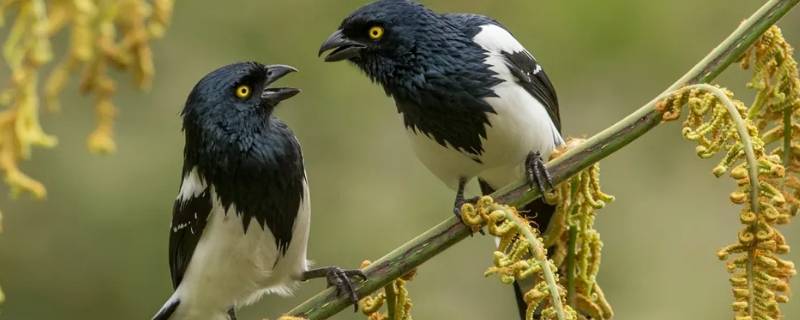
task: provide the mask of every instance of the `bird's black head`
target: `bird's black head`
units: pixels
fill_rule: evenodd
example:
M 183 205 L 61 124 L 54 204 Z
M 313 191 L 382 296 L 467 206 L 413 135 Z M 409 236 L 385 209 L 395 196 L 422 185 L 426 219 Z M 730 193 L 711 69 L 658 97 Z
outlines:
M 419 4 L 408 0 L 380 0 L 362 7 L 343 20 L 339 29 L 330 36 L 321 46 L 319 54 L 331 51 L 324 59 L 328 62 L 347 60 L 353 62 L 363 70 L 374 80 L 384 84 L 399 73 L 409 73 L 420 72 L 426 57 L 436 51 L 442 41 L 450 41 L 457 32 L 451 27 L 439 15 Z
M 471 39 L 480 28 L 464 29 L 445 15 L 438 14 L 418 3 L 408 0 L 380 0 L 360 8 L 343 20 L 341 26 L 322 45 L 319 51 L 320 56 L 324 53 L 330 51 L 324 60 L 328 62 L 347 60 L 358 66 L 374 81 L 382 84 L 387 93 L 397 98 L 403 98 L 416 100 L 421 99 L 419 89 L 435 86 L 444 91 L 461 90 L 465 81 L 457 81 L 470 74 L 484 73 L 488 70 L 484 62 L 486 52 Z
M 277 120 L 273 120 L 272 111 L 281 102 L 299 93 L 299 89 L 289 88 L 270 88 L 271 84 L 289 73 L 297 71 L 294 67 L 282 65 L 267 66 L 254 62 L 245 62 L 222 67 L 205 76 L 194 88 L 188 98 L 182 114 L 186 143 L 185 153 L 187 169 L 197 164 L 207 168 L 226 165 L 222 159 L 232 158 L 241 154 L 245 154 L 262 147 L 262 141 L 268 141 L 276 125 Z M 210 162 L 205 164 L 201 161 Z
M 300 90 L 292 88 L 270 88 L 269 85 L 286 75 L 297 70 L 291 66 L 281 65 L 266 66 L 256 62 L 244 62 L 224 66 L 210 73 L 200 80 L 190 94 L 184 109 L 182 113 L 185 121 L 194 120 L 215 122 L 224 119 L 234 119 L 243 123 L 258 122 L 263 123 L 280 102 L 296 95 Z

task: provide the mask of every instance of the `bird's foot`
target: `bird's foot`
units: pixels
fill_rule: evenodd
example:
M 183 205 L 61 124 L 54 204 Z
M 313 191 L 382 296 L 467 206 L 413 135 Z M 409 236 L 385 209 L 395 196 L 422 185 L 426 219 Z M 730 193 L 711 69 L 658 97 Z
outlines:
M 461 208 L 466 202 L 462 193 L 458 193 L 455 198 L 453 210 L 453 214 L 463 223 L 463 218 L 461 215 Z
M 526 175 L 531 188 L 538 186 L 542 193 L 552 190 L 554 186 L 551 176 L 545 165 L 545 163 L 540 152 L 531 152 L 527 157 L 525 165 Z
M 345 294 L 349 296 L 350 300 L 354 306 L 354 311 L 358 312 L 358 295 L 353 285 L 353 279 L 357 278 L 361 278 L 362 281 L 368 279 L 361 269 L 346 270 L 336 267 L 325 267 L 307 271 L 302 276 L 302 280 L 305 281 L 311 279 L 326 278 L 328 287 L 335 287 L 337 295 Z
M 465 188 L 467 181 L 467 179 L 463 177 L 459 179 L 458 184 L 457 191 L 454 203 L 453 212 L 456 217 L 464 224 L 463 218 L 461 215 L 461 207 L 467 202 L 464 197 Z

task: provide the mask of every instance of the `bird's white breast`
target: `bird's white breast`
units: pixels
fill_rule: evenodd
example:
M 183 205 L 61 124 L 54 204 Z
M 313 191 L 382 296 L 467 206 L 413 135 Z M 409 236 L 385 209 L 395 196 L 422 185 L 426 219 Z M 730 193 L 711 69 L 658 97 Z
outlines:
M 225 210 L 211 185 L 212 210 L 208 218 L 207 224 L 180 285 L 173 296 L 182 302 L 171 319 L 216 319 L 232 306 L 240 306 L 253 303 L 266 293 L 285 295 L 291 294 L 294 284 L 301 274 L 307 270 L 306 250 L 310 223 L 310 201 L 307 182 L 303 181 L 304 195 L 295 221 L 292 239 L 285 255 L 281 255 L 276 244 L 275 238 L 268 227 L 262 228 L 253 217 L 246 234 L 242 222 L 242 215 L 237 214 L 235 205 Z M 198 177 L 190 175 L 184 180 L 179 197 L 201 193 L 193 189 L 204 186 L 201 180 L 190 181 Z
M 498 97 L 489 97 L 484 99 L 496 112 L 488 114 L 489 125 L 486 129 L 486 136 L 482 141 L 484 152 L 480 156 L 470 155 L 457 151 L 450 146 L 446 148 L 424 134 L 408 130 L 412 145 L 419 158 L 435 175 L 452 188 L 456 187 L 460 178 L 480 177 L 495 187 L 501 187 L 524 178 L 524 162 L 530 152 L 539 151 L 546 160 L 552 150 L 564 142 L 543 104 L 519 85 L 507 65 L 503 52 L 510 53 L 527 51 L 509 32 L 496 25 L 485 25 L 473 40 L 489 52 L 485 61 L 503 82 L 491 88 Z M 477 158 L 481 162 L 476 162 L 471 158 Z

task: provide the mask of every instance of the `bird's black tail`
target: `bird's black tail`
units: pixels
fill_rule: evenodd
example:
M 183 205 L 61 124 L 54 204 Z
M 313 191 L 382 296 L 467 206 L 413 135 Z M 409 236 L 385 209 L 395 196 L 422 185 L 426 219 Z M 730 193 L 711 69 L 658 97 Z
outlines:
M 543 233 L 545 232 L 555 211 L 555 206 L 546 203 L 540 198 L 519 209 L 520 213 L 529 220 L 534 222 L 536 227 Z M 527 305 L 524 300 L 524 293 L 519 283 L 515 282 L 514 285 L 514 289 L 516 301 L 520 317 L 520 319 L 525 320 L 525 316 L 527 309 Z M 482 180 L 479 180 L 481 191 L 484 195 L 492 194 L 495 191 L 489 184 Z
M 162 308 L 152 319 L 153 320 L 169 320 L 172 315 L 180 304 L 180 300 L 174 300 L 170 299 Z

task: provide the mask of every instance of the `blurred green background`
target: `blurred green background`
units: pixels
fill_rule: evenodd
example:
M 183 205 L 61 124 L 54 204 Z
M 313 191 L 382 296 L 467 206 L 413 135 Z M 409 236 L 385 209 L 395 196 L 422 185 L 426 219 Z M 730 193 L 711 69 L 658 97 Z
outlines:
M 92 129 L 91 99 L 76 95 L 75 83 L 67 90 L 62 114 L 43 116 L 45 129 L 61 138 L 58 149 L 38 151 L 22 168 L 46 184 L 50 194 L 46 202 L 0 197 L 6 231 L 0 238 L 0 283 L 8 298 L 0 308 L 1 319 L 149 319 L 170 293 L 167 242 L 172 203 L 178 187 L 183 145 L 178 114 L 190 89 L 201 76 L 221 65 L 242 60 L 291 64 L 302 70 L 281 83 L 301 87 L 304 94 L 282 105 L 278 113 L 293 128 L 303 144 L 312 190 L 313 216 L 310 257 L 322 265 L 356 266 L 364 259 L 375 259 L 449 216 L 453 194 L 417 161 L 408 145 L 392 101 L 349 64 L 325 64 L 316 55 L 319 44 L 337 27 L 341 19 L 366 1 L 228 1 L 194 0 L 177 2 L 173 24 L 166 39 L 153 45 L 158 73 L 151 93 L 136 92 L 125 79 L 116 102 L 122 107 L 117 132 L 120 152 L 110 157 L 96 157 L 85 152 L 85 137 Z M 600 213 L 597 226 L 605 243 L 600 282 L 620 319 L 731 319 L 728 275 L 714 254 L 718 248 L 736 240 L 738 209 L 727 201 L 733 185 L 729 179 L 715 179 L 710 171 L 716 162 L 696 159 L 693 144 L 681 140 L 678 125 L 669 123 L 603 162 L 604 189 L 619 199 Z M 585 136 L 598 132 L 642 105 L 686 71 L 760 5 L 762 1 L 515 0 L 501 1 L 429 1 L 423 2 L 439 11 L 475 12 L 490 15 L 505 23 L 545 66 L 558 91 L 567 136 Z M 511 289 L 481 275 L 491 261 L 492 240 L 474 236 L 424 265 L 410 287 L 416 319 L 513 319 L 515 315 Z M 322 281 L 304 284 L 294 298 L 268 297 L 241 312 L 241 319 L 274 318 L 324 287 Z M 784 33 L 793 44 L 800 47 L 800 10 L 783 19 Z M 720 80 L 748 99 L 753 96 L 742 87 L 747 75 L 733 67 Z M 800 221 L 783 229 L 792 245 L 800 249 Z M 785 306 L 786 319 L 800 319 L 800 298 Z M 346 310 L 335 319 L 363 319 Z M 799 292 L 800 280 L 796 279 L 791 288 Z M 797 250 L 788 257 L 800 262 Z

